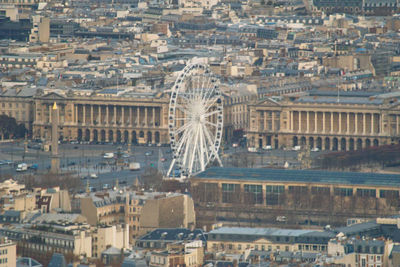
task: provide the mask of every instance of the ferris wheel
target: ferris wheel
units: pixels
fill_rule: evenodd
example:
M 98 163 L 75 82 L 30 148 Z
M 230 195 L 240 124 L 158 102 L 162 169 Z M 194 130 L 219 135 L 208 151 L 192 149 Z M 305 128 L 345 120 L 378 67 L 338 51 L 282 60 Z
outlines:
M 167 174 L 168 177 L 172 176 L 187 177 L 199 172 L 205 170 L 206 166 L 216 160 L 222 166 L 218 153 L 221 142 L 223 123 L 223 103 L 221 93 L 218 86 L 218 79 L 210 71 L 207 65 L 200 63 L 196 63 L 187 65 L 180 74 L 176 80 L 171 92 L 169 108 L 168 122 L 170 140 L 173 158 Z

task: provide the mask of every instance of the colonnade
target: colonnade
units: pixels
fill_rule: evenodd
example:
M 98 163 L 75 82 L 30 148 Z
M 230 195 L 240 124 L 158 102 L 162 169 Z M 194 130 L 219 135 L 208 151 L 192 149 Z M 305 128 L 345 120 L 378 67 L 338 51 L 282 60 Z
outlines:
M 290 111 L 290 116 L 289 131 L 296 133 L 323 133 L 331 134 L 329 133 L 342 134 L 351 134 L 372 135 L 381 133 L 382 129 L 382 123 L 381 114 L 377 113 L 344 112 L 332 112 L 298 111 Z M 399 123 L 399 116 L 396 116 L 396 132 L 400 134 Z
M 111 126 L 113 125 L 147 127 L 157 127 L 162 125 L 161 108 L 152 106 L 132 106 L 110 105 L 98 105 L 78 104 L 74 104 L 74 114 L 73 119 L 74 123 L 85 125 L 98 125 Z

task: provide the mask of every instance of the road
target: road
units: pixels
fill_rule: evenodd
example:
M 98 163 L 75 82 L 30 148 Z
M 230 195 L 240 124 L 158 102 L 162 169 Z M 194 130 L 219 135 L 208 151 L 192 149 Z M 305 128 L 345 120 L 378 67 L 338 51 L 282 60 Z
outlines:
M 134 183 L 135 179 L 141 175 L 146 167 L 153 167 L 159 169 L 162 173 L 166 173 L 170 164 L 172 156 L 171 151 L 169 147 L 146 146 L 132 146 L 112 144 L 95 145 L 91 144 L 61 144 L 59 148 L 60 166 L 63 171 L 72 172 L 81 177 L 87 177 L 95 173 L 99 178 L 88 180 L 91 186 L 100 189 L 106 184 L 113 186 L 117 177 L 120 182 L 130 185 Z M 25 151 L 23 143 L 0 143 L 0 161 L 7 160 L 14 162 L 14 164 L 6 164 L 0 165 L 0 176 L 7 174 L 17 178 L 27 174 L 36 172 L 32 170 L 21 173 L 16 172 L 16 165 L 22 162 L 38 165 L 38 172 L 42 173 L 47 172 L 50 168 L 51 161 L 49 152 L 45 152 L 37 149 L 29 149 Z M 248 167 L 263 167 L 272 166 L 281 167 L 287 160 L 292 166 L 296 166 L 297 162 L 298 151 L 280 150 L 262 150 L 257 153 L 250 153 L 244 148 L 230 148 L 224 149 L 221 157 L 224 166 L 229 167 L 235 166 L 234 158 L 234 154 L 247 155 L 250 163 Z M 131 171 L 124 167 L 112 165 L 112 160 L 103 159 L 103 153 L 112 152 L 116 153 L 119 150 L 128 156 L 122 159 L 127 162 L 138 162 L 141 166 L 141 170 L 137 171 Z M 318 156 L 321 152 L 311 152 L 311 157 Z M 86 184 L 87 180 L 83 178 L 83 184 Z M 162 157 L 166 161 L 161 161 Z

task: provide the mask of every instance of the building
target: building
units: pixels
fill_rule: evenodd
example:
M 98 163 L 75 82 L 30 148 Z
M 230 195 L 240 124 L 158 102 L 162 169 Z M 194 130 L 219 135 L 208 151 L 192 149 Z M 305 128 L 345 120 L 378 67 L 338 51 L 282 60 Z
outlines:
M 105 192 L 93 193 L 79 197 L 81 214 L 87 218 L 89 224 L 94 225 L 100 224 L 111 225 L 122 223 L 129 225 L 129 241 L 132 242 L 138 237 L 148 232 L 161 227 L 189 227 L 194 226 L 196 221 L 193 201 L 187 194 L 171 193 L 149 192 L 125 192 L 121 193 L 110 190 Z
M 201 242 L 201 245 L 197 244 L 196 247 L 205 246 L 207 240 L 205 235 L 201 229 L 196 229 L 192 230 L 187 228 L 159 228 L 144 235 L 137 239 L 135 243 L 137 247 L 147 250 L 154 251 L 163 251 L 167 249 L 169 245 L 174 244 L 180 243 L 180 244 L 184 243 Z M 192 244 L 190 247 L 194 246 Z
M 67 190 L 61 190 L 58 186 L 53 188 L 41 189 L 37 189 L 35 193 L 36 199 L 36 203 L 37 207 L 42 213 L 46 213 L 58 211 L 71 212 L 71 201 Z
M 112 142 L 140 144 L 166 144 L 169 142 L 168 135 L 168 122 L 167 118 L 168 110 L 169 98 L 162 94 L 125 92 L 127 93 L 120 95 L 117 89 L 108 89 L 111 93 L 106 96 L 87 95 L 85 96 L 75 94 L 71 91 L 64 95 L 53 93 L 41 95 L 35 97 L 35 120 L 33 124 L 33 138 L 49 139 L 50 135 L 50 111 L 54 102 L 57 102 L 60 112 L 60 131 L 59 135 L 61 140 L 79 140 L 97 142 Z
M 0 234 L 6 236 L 17 244 L 19 254 L 25 257 L 33 257 L 38 260 L 43 259 L 55 252 L 65 254 L 78 256 L 83 255 L 87 257 L 92 257 L 92 238 L 88 229 L 80 229 L 74 226 L 61 224 L 57 225 L 53 224 L 53 226 L 45 225 L 38 225 L 30 227 L 19 227 L 11 228 L 4 227 L 0 230 Z
M 288 229 L 266 228 L 227 227 L 222 227 L 210 231 L 208 235 L 207 246 L 207 251 L 213 253 L 224 252 L 230 254 L 244 254 L 246 250 L 266 251 L 271 252 L 282 251 L 293 252 L 300 251 L 307 252 L 326 253 L 329 240 L 336 235 L 334 233 L 328 232 L 310 230 Z
M 399 202 L 400 183 L 398 175 L 387 174 L 344 172 L 333 172 L 310 170 L 262 169 L 238 168 L 222 168 L 212 167 L 191 178 L 191 194 L 196 204 L 197 226 L 208 226 L 223 219 L 225 224 L 255 225 L 261 227 L 266 224 L 272 223 L 332 225 L 345 224 L 347 217 L 371 218 L 375 216 L 397 214 L 397 206 Z
M 351 239 L 346 239 L 342 240 L 334 239 L 329 242 L 328 247 L 328 255 L 332 256 L 336 256 L 334 263 L 339 264 L 344 264 L 353 266 L 357 267 L 368 266 L 374 266 L 378 267 L 384 266 L 388 266 L 388 249 L 389 241 L 364 238 L 365 239 L 358 239 L 355 238 Z
M 400 108 L 398 104 L 398 94 L 380 94 L 364 92 L 346 92 L 314 91 L 305 96 L 267 98 L 249 106 L 250 126 L 247 134 L 248 146 L 253 147 L 262 147 L 266 145 L 270 145 L 276 148 L 287 148 L 297 146 L 305 148 L 317 148 L 321 150 L 353 150 L 400 142 Z
M 167 245 L 167 250 L 161 251 L 152 251 L 150 258 L 149 266 L 154 267 L 162 266 L 165 267 L 176 267 L 180 266 L 197 267 L 203 266 L 204 258 L 204 249 L 201 241 L 197 242 L 195 241 L 182 244 L 171 244 Z
M 129 229 L 128 225 L 113 225 L 111 226 L 97 226 L 92 233 L 92 256 L 96 258 L 100 257 L 102 252 L 106 250 L 110 246 L 119 250 L 119 254 L 121 254 L 121 249 L 129 249 Z
M 0 240 L 0 266 L 3 267 L 12 266 L 16 266 L 16 244 L 14 243 L 6 237 L 1 237 Z
M 17 124 L 23 124 L 30 134 L 32 130 L 32 124 L 34 120 L 34 103 L 32 99 L 33 95 L 36 93 L 36 89 L 26 88 L 8 89 L 0 93 L 0 114 L 15 118 Z M 0 66 L 2 61 L 8 55 L 0 55 Z M 2 138 L 6 138 L 6 136 Z

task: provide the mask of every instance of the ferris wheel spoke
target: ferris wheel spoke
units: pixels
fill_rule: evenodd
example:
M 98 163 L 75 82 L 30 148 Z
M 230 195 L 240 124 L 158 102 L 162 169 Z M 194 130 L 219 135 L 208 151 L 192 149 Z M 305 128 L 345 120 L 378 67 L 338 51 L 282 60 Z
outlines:
M 207 100 L 204 105 L 205 107 L 205 111 L 207 111 L 212 107 L 213 107 L 216 102 L 217 102 L 218 98 L 212 98 L 208 100 Z
M 205 123 L 214 127 L 217 127 L 217 124 L 211 122 L 206 120 Z
M 209 117 L 216 114 L 220 113 L 220 111 L 216 110 L 209 112 L 204 114 L 205 117 Z
M 185 124 L 176 130 L 175 130 L 174 134 L 177 135 L 178 135 L 182 132 L 191 127 L 191 122 L 190 122 L 186 124 Z

